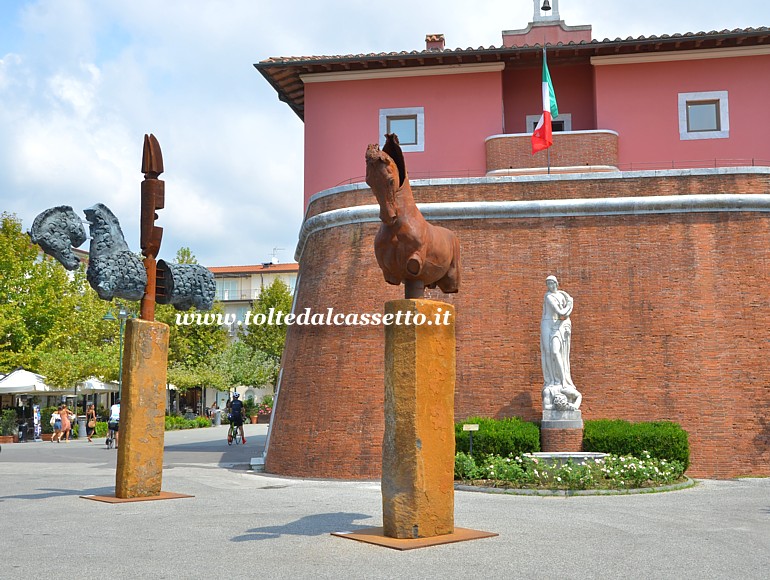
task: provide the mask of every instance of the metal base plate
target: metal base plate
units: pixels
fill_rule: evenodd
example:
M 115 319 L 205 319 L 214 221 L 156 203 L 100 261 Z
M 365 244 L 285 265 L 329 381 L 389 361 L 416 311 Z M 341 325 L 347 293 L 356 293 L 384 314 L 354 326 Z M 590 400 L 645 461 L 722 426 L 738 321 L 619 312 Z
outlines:
M 106 496 L 90 495 L 80 496 L 81 498 L 108 503 L 122 503 L 146 501 L 150 501 L 185 498 L 191 498 L 195 496 L 190 495 L 161 491 L 159 495 L 155 496 L 130 498 L 118 498 L 114 496 Z
M 393 538 L 385 536 L 382 527 L 360 529 L 353 532 L 333 532 L 332 535 L 367 543 L 374 544 L 402 551 L 432 546 L 498 536 L 498 533 L 487 532 L 455 527 L 454 533 L 424 538 L 408 539 Z

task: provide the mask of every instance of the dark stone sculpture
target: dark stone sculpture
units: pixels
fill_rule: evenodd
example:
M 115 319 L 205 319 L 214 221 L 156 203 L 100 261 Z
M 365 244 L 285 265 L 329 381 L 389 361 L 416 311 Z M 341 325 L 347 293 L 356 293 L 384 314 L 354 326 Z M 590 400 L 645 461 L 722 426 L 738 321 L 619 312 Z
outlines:
M 38 244 L 45 253 L 54 257 L 68 270 L 76 270 L 80 262 L 78 258 L 72 251 L 72 247 L 77 247 L 83 244 L 87 237 L 81 220 L 70 206 L 58 206 L 44 211 L 35 218 L 29 233 L 32 242 Z
M 438 287 L 445 293 L 457 293 L 460 285 L 460 248 L 458 239 L 450 230 L 429 224 L 424 218 L 415 204 L 405 166 L 404 158 L 396 134 L 388 134 L 382 151 L 377 144 L 369 144 L 366 153 L 366 182 L 374 193 L 380 206 L 380 218 L 383 223 L 375 239 L 375 256 L 388 284 L 399 285 L 404 281 L 406 298 L 423 298 L 425 287 L 432 288 Z
M 186 310 L 194 306 L 200 310 L 210 310 L 213 306 L 216 290 L 213 273 L 202 266 L 186 264 L 168 264 L 162 260 L 155 262 L 161 243 L 163 230 L 154 223 L 158 217 L 156 211 L 164 207 L 165 197 L 164 182 L 158 178 L 163 171 L 163 158 L 157 139 L 152 134 L 145 135 L 141 171 L 146 175 L 141 185 L 140 243 L 144 261 L 129 249 L 117 218 L 104 204 L 97 204 L 85 210 L 91 236 L 90 253 L 86 278 L 101 299 L 119 298 L 133 301 L 141 299 L 140 313 L 143 320 L 154 321 L 155 303 L 172 304 L 177 310 Z M 76 270 L 80 261 L 71 249 L 83 244 L 87 237 L 81 221 L 70 206 L 59 206 L 42 211 L 34 220 L 29 235 L 33 243 L 37 243 L 45 253 L 54 257 L 69 270 Z
M 209 310 L 213 307 L 216 291 L 216 286 L 213 274 L 209 269 L 197 264 L 170 264 L 161 259 L 157 261 L 157 274 L 164 287 L 164 295 L 155 297 L 159 304 L 171 304 L 178 310 L 187 310 L 193 306 L 200 310 Z
M 131 252 L 125 240 L 118 221 L 112 212 L 104 204 L 97 204 L 84 210 L 89 226 L 91 237 L 89 263 L 87 271 L 87 281 L 103 300 L 110 300 L 114 297 L 130 300 L 138 300 L 143 297 L 147 280 L 145 269 L 139 257 Z

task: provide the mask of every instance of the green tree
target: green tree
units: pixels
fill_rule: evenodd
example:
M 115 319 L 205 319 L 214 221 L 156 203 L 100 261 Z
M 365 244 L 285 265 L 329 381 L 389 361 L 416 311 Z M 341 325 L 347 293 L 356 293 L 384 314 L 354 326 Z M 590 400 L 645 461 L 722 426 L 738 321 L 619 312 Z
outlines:
M 225 380 L 215 367 L 207 363 L 203 363 L 197 366 L 188 366 L 178 363 L 172 363 L 168 368 L 168 372 L 167 379 L 169 383 L 174 385 L 181 393 L 191 388 L 204 387 L 210 387 L 225 391 L 228 387 Z
M 181 365 L 192 369 L 211 362 L 215 356 L 226 348 L 229 341 L 228 330 L 223 326 L 216 324 L 217 316 L 224 317 L 224 307 L 219 303 L 215 303 L 211 311 L 205 312 L 200 312 L 202 322 L 210 321 L 209 324 L 193 322 L 189 324 L 184 324 L 185 314 L 194 315 L 199 313 L 194 308 L 187 312 L 178 311 L 171 305 L 156 305 L 156 320 L 169 325 L 169 351 L 168 356 L 169 364 Z
M 118 357 L 117 325 L 111 326 L 101 319 L 109 307 L 87 284 L 83 265 L 73 273 L 68 273 L 56 260 L 42 255 L 23 232 L 21 223 L 14 215 L 3 213 L 0 225 L 0 370 L 7 371 L 20 366 L 44 375 L 48 384 L 68 388 L 93 375 L 107 380 L 117 377 Z
M 225 378 L 228 388 L 238 386 L 251 386 L 258 387 L 268 384 L 273 384 L 279 369 L 275 359 L 261 351 L 253 349 L 242 341 L 236 341 L 229 344 L 227 348 L 218 355 L 215 360 L 215 365 L 221 376 Z
M 189 388 L 202 387 L 210 387 L 224 390 L 230 387 L 217 366 L 217 358 L 229 345 L 229 337 L 227 328 L 216 323 L 219 317 L 224 318 L 224 309 L 221 303 L 215 303 L 211 311 L 199 312 L 194 308 L 186 312 L 180 311 L 169 305 L 156 305 L 156 320 L 163 322 L 169 326 L 168 381 L 183 392 Z M 182 264 L 198 264 L 197 260 L 188 247 L 182 247 L 177 251 L 175 262 Z M 186 314 L 189 321 L 196 314 L 201 314 L 201 325 L 195 321 L 190 324 L 184 324 Z
M 29 363 L 32 352 L 44 339 L 63 313 L 72 306 L 72 299 L 68 291 L 69 280 L 63 267 L 51 259 L 38 260 L 37 246 L 32 245 L 27 235 L 22 232 L 21 222 L 12 214 L 2 213 L 0 227 L 0 367 L 5 369 Z
M 178 264 L 198 264 L 197 258 L 193 254 L 189 247 L 181 247 L 177 252 L 174 262 Z
M 250 324 L 240 339 L 255 351 L 261 351 L 274 359 L 279 365 L 285 342 L 287 325 L 284 323 L 279 324 Z M 292 296 L 287 284 L 277 277 L 269 286 L 263 287 L 259 296 L 255 303 L 252 311 L 255 316 L 261 313 L 268 317 L 272 308 L 274 311 L 274 320 L 280 310 L 285 315 L 291 313 L 292 303 Z

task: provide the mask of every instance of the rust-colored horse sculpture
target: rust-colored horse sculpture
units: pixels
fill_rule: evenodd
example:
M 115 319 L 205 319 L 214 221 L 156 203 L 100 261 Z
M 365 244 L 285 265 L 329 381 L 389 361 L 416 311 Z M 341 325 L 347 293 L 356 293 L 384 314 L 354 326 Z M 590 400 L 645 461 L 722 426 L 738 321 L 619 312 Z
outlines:
M 405 284 L 405 298 L 423 298 L 425 287 L 432 288 L 438 287 L 445 293 L 458 293 L 460 281 L 460 248 L 458 240 L 454 233 L 447 229 L 429 224 L 416 207 L 406 171 L 403 155 L 396 134 L 388 134 L 382 151 L 377 144 L 369 144 L 366 153 L 366 182 L 371 188 L 378 200 L 382 224 L 375 240 L 375 255 L 386 281 L 394 285 Z

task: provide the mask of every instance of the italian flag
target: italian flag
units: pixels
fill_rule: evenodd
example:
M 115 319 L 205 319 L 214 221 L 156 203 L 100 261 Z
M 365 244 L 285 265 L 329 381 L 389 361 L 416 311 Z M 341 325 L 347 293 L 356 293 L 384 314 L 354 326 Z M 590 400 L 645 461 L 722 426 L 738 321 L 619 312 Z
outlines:
M 552 119 L 558 116 L 558 108 L 552 82 L 547 65 L 545 47 L 543 53 L 542 86 L 542 91 L 543 113 L 531 137 L 532 149 L 533 154 L 552 146 L 553 142 L 552 137 Z

